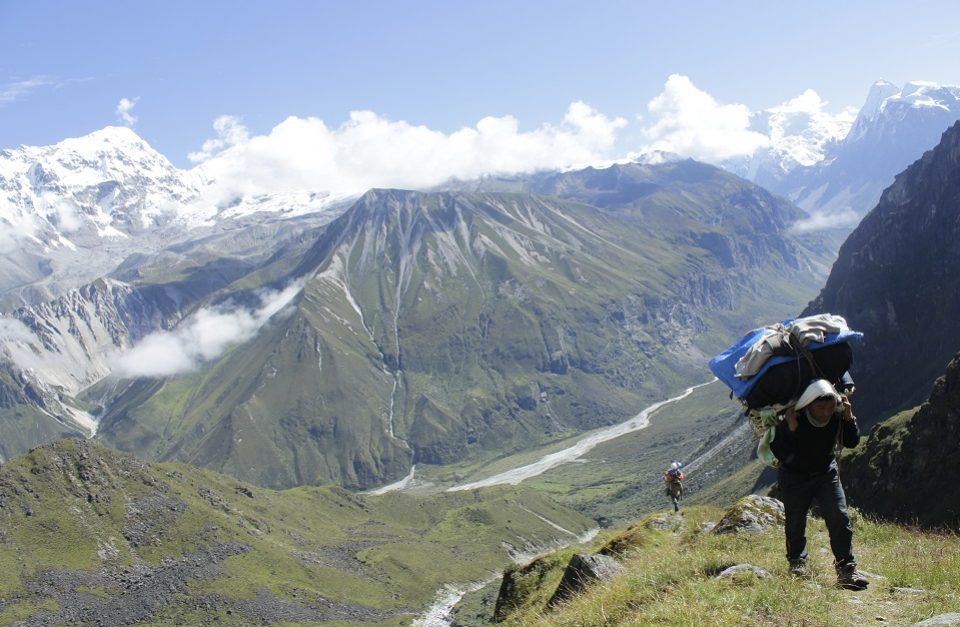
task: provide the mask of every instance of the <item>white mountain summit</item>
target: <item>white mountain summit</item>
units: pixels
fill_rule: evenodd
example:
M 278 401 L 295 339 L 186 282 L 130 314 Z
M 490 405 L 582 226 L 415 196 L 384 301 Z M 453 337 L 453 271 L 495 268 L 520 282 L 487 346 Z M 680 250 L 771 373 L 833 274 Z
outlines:
M 812 166 L 825 159 L 828 146 L 846 136 L 856 118 L 856 110 L 851 108 L 835 114 L 824 111 L 825 104 L 815 91 L 809 89 L 801 95 L 785 103 L 753 114 L 751 118 L 751 130 L 761 133 L 769 137 L 770 144 L 748 156 L 731 159 L 722 164 L 724 168 L 765 187 L 773 188 L 794 169 Z
M 19 230 L 22 237 L 44 244 L 49 247 L 71 246 L 73 237 L 125 237 L 147 228 L 168 222 L 178 213 L 178 209 L 199 193 L 189 174 L 179 170 L 127 127 L 108 127 L 83 137 L 67 139 L 53 146 L 19 148 L 0 152 L 0 188 L 3 194 L 0 217 Z
M 887 125 L 887 132 L 896 132 L 892 127 L 898 123 L 909 122 L 911 118 L 920 116 L 932 122 L 941 118 L 951 121 L 960 118 L 960 86 L 945 85 L 924 81 L 910 81 L 902 88 L 881 79 L 873 85 L 863 106 L 860 111 L 854 124 L 843 142 L 848 144 L 859 141 L 874 132 L 878 125 Z
M 157 244 L 170 239 L 170 227 L 179 221 L 188 202 L 199 194 L 190 172 L 180 171 L 127 127 L 108 127 L 83 137 L 68 139 L 51 146 L 0 150 L 0 292 L 7 303 L 43 301 L 105 274 L 130 252 L 155 248 Z
M 53 146 L 15 148 L 0 151 L 0 304 L 4 310 L 13 305 L 43 302 L 106 275 L 131 254 L 153 253 L 174 243 L 229 227 L 228 221 L 262 214 L 265 220 L 301 215 L 328 208 L 332 199 L 328 195 L 305 192 L 234 199 L 225 207 L 207 201 L 213 182 L 202 167 L 181 171 L 127 127 L 108 127 L 82 137 L 67 139 Z

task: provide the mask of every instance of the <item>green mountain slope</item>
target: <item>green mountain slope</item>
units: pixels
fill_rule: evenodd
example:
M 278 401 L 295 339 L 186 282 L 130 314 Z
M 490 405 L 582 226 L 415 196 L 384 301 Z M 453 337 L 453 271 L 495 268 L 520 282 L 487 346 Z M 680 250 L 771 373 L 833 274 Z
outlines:
M 255 339 L 221 357 L 201 373 L 172 379 L 138 381 L 108 403 L 99 435 L 113 445 L 149 458 L 200 464 L 266 486 L 331 483 L 362 489 L 404 477 L 414 463 L 442 464 L 503 455 L 628 418 L 648 400 L 705 379 L 704 358 L 756 320 L 786 315 L 806 300 L 817 284 L 816 262 L 784 230 L 797 215 L 797 209 L 718 169 L 690 162 L 657 172 L 660 189 L 654 194 L 626 185 L 616 207 L 527 193 L 371 191 L 328 227 L 290 275 L 304 284 L 300 296 Z M 639 176 L 652 176 L 640 166 L 632 166 Z
M 406 625 L 427 607 L 444 584 L 485 579 L 509 563 L 508 553 L 519 554 L 574 541 L 592 522 L 537 495 L 508 488 L 422 498 L 396 494 L 377 497 L 352 494 L 336 487 L 298 488 L 283 492 L 259 489 L 226 476 L 178 464 L 150 465 L 87 440 L 62 440 L 0 465 L 0 625 L 29 619 L 29 624 L 207 624 L 314 623 Z
M 60 422 L 43 409 L 43 393 L 39 390 L 16 369 L 6 364 L 0 364 L 0 462 L 22 453 L 37 443 L 50 441 L 60 438 L 80 435 L 81 431 L 76 425 Z

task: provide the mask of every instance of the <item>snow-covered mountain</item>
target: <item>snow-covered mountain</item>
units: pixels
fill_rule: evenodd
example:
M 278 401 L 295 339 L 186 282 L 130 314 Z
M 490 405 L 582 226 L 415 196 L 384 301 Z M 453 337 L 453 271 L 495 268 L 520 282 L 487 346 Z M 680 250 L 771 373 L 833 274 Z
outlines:
M 910 82 L 900 88 L 881 80 L 873 86 L 851 130 L 843 140 L 829 146 L 824 160 L 813 167 L 798 169 L 785 179 L 777 191 L 785 194 L 806 210 L 832 216 L 857 220 L 876 205 L 882 191 L 892 183 L 896 174 L 938 144 L 944 131 L 960 118 L 960 87 L 924 82 Z
M 755 113 L 751 119 L 751 130 L 767 135 L 771 142 L 769 146 L 760 149 L 749 156 L 731 159 L 724 163 L 723 167 L 741 176 L 768 188 L 774 188 L 794 169 L 813 166 L 826 158 L 828 146 L 846 136 L 853 124 L 856 116 L 855 110 L 848 110 L 834 115 L 823 110 L 823 103 L 817 93 L 812 90 L 808 90 L 796 98 L 783 104 Z
M 756 120 L 756 124 L 767 124 L 773 143 L 771 147 L 758 152 L 749 159 L 725 164 L 727 168 L 792 200 L 812 215 L 811 226 L 829 226 L 848 231 L 877 203 L 883 190 L 893 182 L 894 176 L 939 142 L 944 131 L 960 118 L 960 87 L 919 81 L 910 82 L 901 87 L 882 80 L 874 84 L 856 118 L 846 127 L 843 119 L 804 116 L 802 111 L 770 110 Z
M 174 244 L 237 226 L 236 222 L 266 221 L 312 213 L 331 206 L 333 199 L 326 195 L 304 192 L 235 199 L 221 206 L 208 201 L 209 191 L 215 183 L 201 167 L 181 171 L 127 127 L 108 127 L 83 137 L 67 139 L 52 146 L 0 150 L 0 309 L 9 311 L 12 307 L 42 302 L 58 297 L 107 274 L 130 255 L 151 254 Z

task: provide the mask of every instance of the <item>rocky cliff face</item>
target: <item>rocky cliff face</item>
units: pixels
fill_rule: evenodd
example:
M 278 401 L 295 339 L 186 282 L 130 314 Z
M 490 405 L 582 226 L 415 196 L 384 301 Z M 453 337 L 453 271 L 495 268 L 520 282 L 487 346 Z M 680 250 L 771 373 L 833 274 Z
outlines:
M 101 279 L 49 302 L 17 309 L 7 319 L 21 323 L 25 333 L 0 335 L 0 346 L 5 355 L 20 366 L 33 372 L 38 379 L 71 395 L 103 378 L 111 370 L 108 361 L 112 353 L 122 350 L 152 331 L 169 327 L 180 315 L 177 299 L 160 288 L 141 290 L 129 284 L 107 279 Z
M 956 529 L 960 521 L 960 492 L 954 488 L 960 483 L 960 461 L 956 454 L 956 446 L 960 438 L 960 353 L 952 359 L 943 375 L 936 380 L 928 400 L 919 407 L 906 411 L 879 424 L 869 438 L 843 460 L 844 480 L 850 502 L 866 512 L 905 523 Z
M 0 452 L 8 457 L 25 451 L 39 444 L 68 435 L 92 435 L 96 430 L 96 418 L 89 412 L 93 409 L 76 402 L 74 398 L 81 390 L 103 379 L 110 371 L 112 357 L 153 331 L 167 327 L 180 317 L 179 303 L 163 288 L 140 289 L 118 281 L 102 279 L 46 303 L 20 308 L 3 318 L 0 339 Z
M 940 144 L 898 176 L 894 184 L 887 189 L 875 209 L 869 213 L 841 247 L 838 258 L 820 295 L 804 310 L 803 315 L 827 311 L 845 316 L 851 327 L 866 334 L 864 342 L 857 349 L 853 371 L 857 384 L 856 411 L 868 426 L 902 408 L 915 406 L 925 398 L 942 367 L 960 347 L 960 334 L 954 321 L 960 316 L 960 247 L 956 246 L 960 238 L 960 124 L 956 124 L 943 134 Z

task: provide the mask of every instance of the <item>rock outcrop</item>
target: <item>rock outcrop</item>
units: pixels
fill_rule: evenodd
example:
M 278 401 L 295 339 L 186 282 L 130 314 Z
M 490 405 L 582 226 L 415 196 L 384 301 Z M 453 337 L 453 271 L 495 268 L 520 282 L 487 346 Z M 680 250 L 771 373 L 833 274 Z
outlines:
M 844 481 L 849 501 L 865 512 L 906 523 L 924 526 L 945 526 L 955 529 L 960 525 L 960 492 L 955 488 L 960 482 L 960 459 L 955 452 L 960 437 L 960 354 L 957 354 L 934 385 L 928 401 L 917 408 L 903 412 L 879 424 L 868 439 L 844 459 Z

